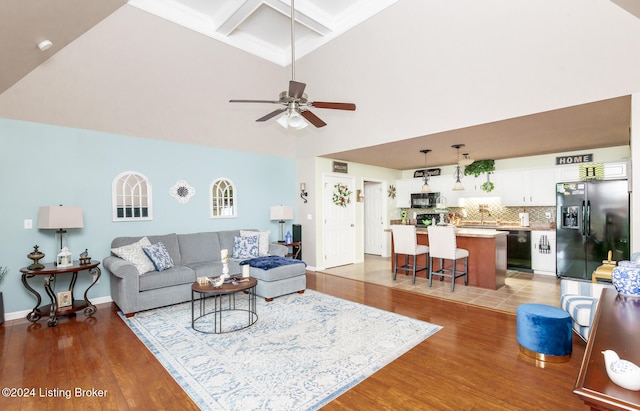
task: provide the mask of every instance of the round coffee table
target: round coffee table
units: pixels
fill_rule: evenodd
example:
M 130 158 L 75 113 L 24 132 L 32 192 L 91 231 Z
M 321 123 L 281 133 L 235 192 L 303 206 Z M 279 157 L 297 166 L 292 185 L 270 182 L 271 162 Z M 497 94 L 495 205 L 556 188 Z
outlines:
M 202 285 L 196 282 L 192 284 L 192 328 L 197 331 L 205 333 L 217 334 L 241 330 L 254 324 L 258 318 L 256 307 L 256 297 L 255 288 L 258 282 L 254 277 L 240 278 L 234 283 L 224 283 L 220 288 L 215 288 L 210 284 Z M 247 305 L 236 306 L 236 295 L 242 296 L 247 295 Z M 196 305 L 198 305 L 198 315 L 196 315 Z M 225 319 L 225 327 L 223 327 L 223 315 Z M 243 312 L 247 314 L 244 320 L 244 316 Z

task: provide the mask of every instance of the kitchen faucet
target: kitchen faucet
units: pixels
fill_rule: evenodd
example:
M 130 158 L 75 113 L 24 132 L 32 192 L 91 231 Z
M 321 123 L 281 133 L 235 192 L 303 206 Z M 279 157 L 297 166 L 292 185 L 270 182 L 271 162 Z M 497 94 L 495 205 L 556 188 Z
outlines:
M 484 218 L 486 212 L 489 216 L 491 216 L 488 205 L 486 204 L 479 204 L 479 211 L 481 215 L 481 225 L 484 225 Z

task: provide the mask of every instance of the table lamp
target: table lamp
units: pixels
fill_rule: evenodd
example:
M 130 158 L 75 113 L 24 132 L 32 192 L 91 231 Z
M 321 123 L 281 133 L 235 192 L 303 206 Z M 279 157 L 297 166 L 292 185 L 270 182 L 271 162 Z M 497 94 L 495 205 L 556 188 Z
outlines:
M 293 219 L 293 208 L 290 206 L 285 206 L 279 205 L 281 206 L 270 206 L 270 220 L 278 220 L 280 227 L 280 233 L 279 242 L 284 244 L 284 226 L 285 220 L 289 220 Z
M 38 217 L 38 229 L 57 229 L 56 234 L 60 234 L 60 251 L 63 247 L 63 234 L 66 233 L 66 229 L 73 228 L 83 228 L 83 217 L 81 207 L 75 206 L 44 206 L 40 207 Z

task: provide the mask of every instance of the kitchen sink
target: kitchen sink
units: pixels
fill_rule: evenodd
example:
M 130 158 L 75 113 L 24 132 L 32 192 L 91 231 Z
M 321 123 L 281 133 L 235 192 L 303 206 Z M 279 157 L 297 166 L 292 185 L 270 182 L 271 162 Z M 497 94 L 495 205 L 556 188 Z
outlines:
M 458 227 L 463 228 L 478 228 L 495 229 L 500 228 L 500 226 L 494 223 L 487 223 L 483 224 L 479 223 L 472 223 L 470 224 L 465 223 L 458 225 Z

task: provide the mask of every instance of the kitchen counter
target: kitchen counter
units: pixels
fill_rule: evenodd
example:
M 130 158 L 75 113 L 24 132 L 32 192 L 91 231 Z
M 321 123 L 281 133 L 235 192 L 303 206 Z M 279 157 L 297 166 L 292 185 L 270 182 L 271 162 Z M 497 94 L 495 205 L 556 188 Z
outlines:
M 489 224 L 471 223 L 467 223 L 463 222 L 456 226 L 462 228 L 485 229 L 490 229 L 506 231 L 555 231 L 555 226 L 551 224 L 543 223 L 533 223 L 529 226 L 524 227 L 517 224 L 511 224 L 505 223 L 497 224 L 487 223 Z
M 468 284 L 470 285 L 494 290 L 504 286 L 505 282 L 507 266 L 507 232 L 493 229 L 479 228 L 456 228 L 456 235 L 457 247 L 469 250 L 468 265 Z M 417 228 L 417 234 L 418 244 L 429 245 L 427 228 Z M 392 258 L 399 258 L 398 263 L 403 264 L 404 257 L 395 257 L 392 237 Z M 425 256 L 418 256 L 418 264 L 425 265 Z M 463 262 L 459 260 L 460 270 Z M 393 271 L 393 259 L 390 266 Z M 457 279 L 463 284 L 463 278 Z M 435 264 L 438 264 L 438 260 L 434 258 Z

